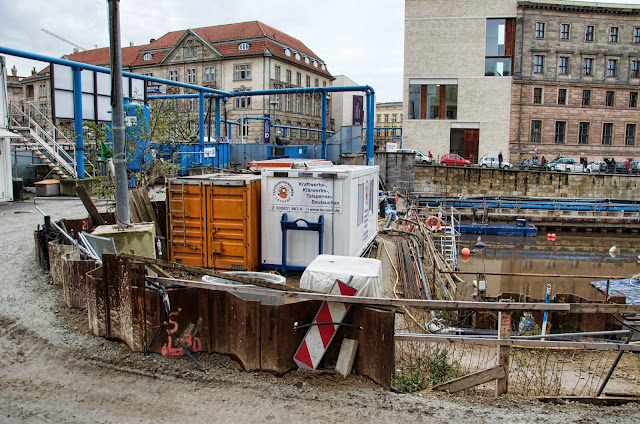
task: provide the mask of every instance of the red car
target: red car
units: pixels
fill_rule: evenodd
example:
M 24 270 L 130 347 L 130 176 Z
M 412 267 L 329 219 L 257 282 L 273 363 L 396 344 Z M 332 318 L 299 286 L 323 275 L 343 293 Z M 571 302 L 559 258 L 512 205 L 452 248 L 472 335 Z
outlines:
M 440 164 L 444 166 L 464 166 L 471 167 L 471 162 L 465 159 L 457 154 L 445 154 L 441 159 Z

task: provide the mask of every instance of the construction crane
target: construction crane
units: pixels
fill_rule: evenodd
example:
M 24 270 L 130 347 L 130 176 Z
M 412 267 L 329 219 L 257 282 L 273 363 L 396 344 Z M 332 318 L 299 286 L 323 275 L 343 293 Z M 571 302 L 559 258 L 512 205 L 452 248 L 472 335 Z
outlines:
M 83 47 L 78 44 L 67 39 L 44 28 L 41 28 L 41 32 L 42 31 L 64 42 L 77 48 L 81 51 L 86 51 L 87 49 Z M 97 48 L 97 44 L 95 47 Z

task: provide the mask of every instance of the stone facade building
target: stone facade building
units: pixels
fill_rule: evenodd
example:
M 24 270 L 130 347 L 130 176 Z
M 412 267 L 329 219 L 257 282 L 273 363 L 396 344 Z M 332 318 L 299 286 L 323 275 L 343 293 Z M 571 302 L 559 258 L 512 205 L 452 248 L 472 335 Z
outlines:
M 640 121 L 638 94 L 640 90 L 640 6 L 582 2 L 537 0 L 533 1 L 519 1 L 515 43 L 516 52 L 512 92 L 510 150 L 514 161 L 533 156 L 544 156 L 549 160 L 559 156 L 569 156 L 589 161 L 610 158 L 621 161 L 640 157 L 640 145 L 637 140 Z
M 375 129 L 374 141 L 379 148 L 384 147 L 384 143 L 393 141 L 394 140 L 393 136 L 401 136 L 403 116 L 403 106 L 402 102 L 388 102 L 384 103 L 376 103 L 375 120 L 376 118 L 375 127 L 398 128 L 400 129 Z

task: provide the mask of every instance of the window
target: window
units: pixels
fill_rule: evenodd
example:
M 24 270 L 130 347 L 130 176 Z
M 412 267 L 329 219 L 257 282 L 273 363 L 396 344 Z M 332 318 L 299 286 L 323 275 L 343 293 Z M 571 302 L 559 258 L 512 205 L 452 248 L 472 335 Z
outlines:
M 579 125 L 579 133 L 578 144 L 588 144 L 589 140 L 589 135 L 590 123 L 588 122 L 580 122 Z
M 384 122 L 387 123 L 389 122 L 389 116 L 390 115 L 386 114 L 384 116 Z
M 314 116 L 320 116 L 320 99 L 315 96 L 314 97 Z
M 246 42 L 245 42 L 238 44 L 238 51 L 248 51 L 250 47 L 250 44 Z
M 561 24 L 561 26 L 560 39 L 565 40 L 569 40 L 570 32 L 570 24 Z
M 629 101 L 629 107 L 632 108 L 637 108 L 638 100 L 638 92 L 630 92 Z
M 292 75 L 291 70 L 286 70 L 285 74 L 286 76 L 286 82 L 287 84 L 291 84 L 292 79 Z
M 251 97 L 249 96 L 242 96 L 238 97 L 234 97 L 235 107 L 237 109 L 250 109 L 251 107 Z
M 250 80 L 251 78 L 251 65 L 249 64 L 244 64 L 240 65 L 235 65 L 234 68 L 234 80 Z
M 625 139 L 625 145 L 629 146 L 633 146 L 635 145 L 636 125 L 637 124 L 627 124 L 626 126 Z
M 314 83 L 314 87 L 319 87 L 319 79 L 317 78 L 315 78 Z
M 540 120 L 532 120 L 531 123 L 531 142 L 533 143 L 540 144 L 541 142 L 542 121 Z
M 307 75 L 306 78 L 306 88 L 311 87 L 311 80 L 310 76 Z
M 633 31 L 633 43 L 636 44 L 640 44 L 640 27 L 635 27 Z
M 305 95 L 305 114 L 310 115 L 311 113 L 311 99 L 309 95 Z
M 272 96 L 271 103 L 276 111 L 280 109 L 280 94 L 275 94 L 277 95 Z
M 567 75 L 568 71 L 568 63 L 569 59 L 568 57 L 564 57 L 560 56 L 558 60 L 558 74 L 563 75 Z
M 583 90 L 582 95 L 582 106 L 590 106 L 591 90 Z
M 148 77 L 153 77 L 153 73 L 149 72 L 148 73 L 144 73 L 141 75 L 150 76 Z M 146 81 L 146 85 L 149 86 L 153 84 L 153 82 L 151 81 Z
M 613 124 L 614 123 L 603 123 L 602 144 L 605 145 L 610 145 L 612 144 Z
M 633 60 L 631 61 L 630 70 L 630 77 L 633 78 L 637 78 L 639 77 L 640 61 L 638 60 Z
M 593 62 L 593 58 L 585 58 L 583 62 L 583 75 L 586 76 L 591 76 L 592 74 Z
M 191 58 L 196 57 L 197 53 L 196 51 L 196 47 L 190 46 L 186 48 L 186 56 L 187 58 Z
M 289 48 L 285 48 L 284 51 L 284 52 L 287 57 L 291 57 L 291 50 Z
M 291 107 L 290 94 L 286 94 L 285 100 L 286 104 L 286 111 L 289 112 L 291 111 Z
M 143 56 L 143 61 L 149 61 L 151 60 L 153 56 L 152 53 L 145 53 Z
M 381 115 L 379 114 L 377 114 L 377 122 L 380 123 L 381 121 Z
M 609 41 L 611 43 L 617 43 L 618 41 L 618 27 L 612 27 L 610 28 Z
M 248 123 L 244 123 L 246 124 L 236 127 L 238 128 L 237 135 L 240 137 L 247 137 L 249 134 L 249 125 Z
M 46 103 L 41 103 L 39 106 L 39 110 L 42 115 L 47 116 L 47 108 Z
M 558 105 L 566 105 L 567 101 L 567 89 L 559 89 L 558 92 Z
M 39 87 L 39 96 L 42 97 L 46 97 L 46 84 L 40 84 Z
M 617 60 L 613 59 L 608 59 L 607 62 L 606 76 L 609 77 L 616 77 Z
M 280 66 L 275 66 L 275 79 L 276 81 L 280 81 L 281 79 L 281 70 Z
M 187 107 L 188 111 L 193 111 L 195 108 L 195 99 L 191 98 L 192 99 L 188 99 Z
M 211 68 L 206 68 L 204 69 L 205 73 L 205 82 L 215 82 L 215 67 L 209 67 Z
M 544 38 L 545 34 L 545 23 L 543 22 L 537 22 L 536 25 L 536 38 Z
M 295 112 L 297 113 L 301 113 L 301 96 L 302 95 L 298 94 L 296 96 L 296 108 Z
M 543 73 L 544 69 L 544 56 L 540 55 L 535 55 L 534 58 L 534 73 Z
M 585 40 L 587 42 L 593 42 L 594 40 L 595 27 L 592 25 L 590 25 L 586 27 Z
M 565 142 L 566 126 L 566 122 L 564 121 L 556 121 L 555 134 L 555 143 L 558 144 L 564 144 Z
M 296 75 L 296 85 L 299 87 L 303 86 L 301 85 L 301 81 L 302 81 L 301 77 L 301 73 L 298 72 Z
M 295 59 L 298 61 L 302 60 L 301 59 L 301 57 L 299 53 L 297 51 L 294 55 Z
M 457 119 L 457 109 L 458 85 L 438 85 L 434 84 L 426 85 L 409 84 L 409 119 L 421 119 L 452 120 Z
M 392 122 L 396 122 L 397 120 L 397 114 L 393 114 L 391 120 Z
M 485 76 L 510 76 L 512 73 L 512 59 L 515 43 L 514 35 L 515 33 L 515 19 L 487 19 L 486 30 L 486 46 L 485 69 Z
M 190 83 L 195 83 L 197 82 L 196 73 L 196 69 L 187 69 L 187 82 Z
M 172 81 L 179 81 L 179 75 L 177 70 L 170 70 L 169 73 L 169 79 Z
M 536 104 L 542 104 L 542 94 L 543 92 L 541 87 L 535 87 L 533 93 L 533 103 Z
M 613 107 L 614 106 L 615 92 L 613 91 L 607 91 L 606 93 L 605 102 L 605 106 L 609 107 Z

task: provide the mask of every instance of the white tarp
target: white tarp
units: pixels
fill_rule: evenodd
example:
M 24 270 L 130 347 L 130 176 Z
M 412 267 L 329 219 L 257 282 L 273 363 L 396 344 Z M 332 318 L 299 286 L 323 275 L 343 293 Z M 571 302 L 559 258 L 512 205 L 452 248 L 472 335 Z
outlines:
M 301 278 L 300 283 L 301 288 L 315 291 L 323 293 L 328 293 L 337 278 L 346 283 L 352 275 L 350 285 L 358 289 L 357 297 L 382 297 L 382 269 L 380 260 L 374 259 L 346 256 L 324 255 L 319 255 L 308 265 Z

